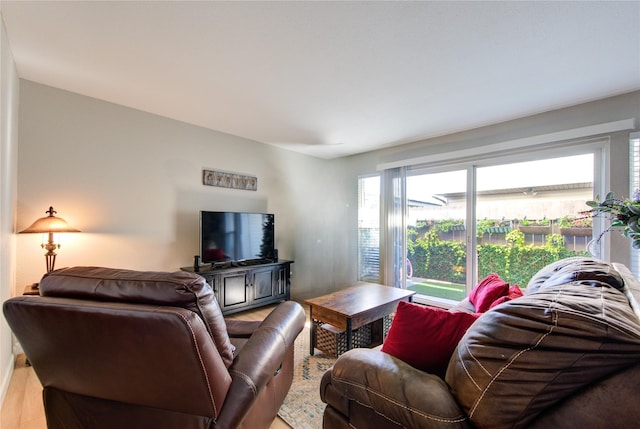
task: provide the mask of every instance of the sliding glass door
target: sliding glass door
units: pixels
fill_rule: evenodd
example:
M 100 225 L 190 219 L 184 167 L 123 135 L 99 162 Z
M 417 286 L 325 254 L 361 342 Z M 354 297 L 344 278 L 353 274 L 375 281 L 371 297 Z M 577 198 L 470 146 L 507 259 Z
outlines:
M 403 286 L 416 291 L 421 299 L 435 301 L 458 301 L 464 298 L 476 282 L 490 273 L 497 273 L 506 281 L 524 288 L 532 275 L 550 262 L 569 256 L 587 254 L 587 245 L 593 236 L 591 217 L 583 212 L 589 208 L 584 204 L 594 196 L 594 175 L 599 167 L 597 152 L 582 149 L 582 153 L 550 152 L 545 156 L 537 153 L 537 160 L 522 160 L 524 157 L 486 160 L 444 168 L 415 167 L 407 171 L 405 208 L 406 228 L 407 270 Z
M 406 183 L 407 192 L 406 207 L 407 278 L 406 283 L 407 288 L 414 290 L 419 294 L 436 298 L 459 301 L 464 298 L 467 272 L 467 262 L 466 227 L 468 223 L 466 213 L 467 209 L 467 170 L 459 170 L 425 173 L 418 172 L 407 176 Z

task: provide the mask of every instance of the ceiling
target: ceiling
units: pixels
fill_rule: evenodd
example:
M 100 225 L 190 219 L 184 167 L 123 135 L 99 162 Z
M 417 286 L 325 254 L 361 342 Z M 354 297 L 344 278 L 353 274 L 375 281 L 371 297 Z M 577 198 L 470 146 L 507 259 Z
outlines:
M 482 2 L 429 2 L 407 1 L 380 2 L 208 1 L 2 1 L 0 5 L 16 67 L 21 78 L 314 156 L 331 159 L 479 127 L 640 89 L 640 1 Z

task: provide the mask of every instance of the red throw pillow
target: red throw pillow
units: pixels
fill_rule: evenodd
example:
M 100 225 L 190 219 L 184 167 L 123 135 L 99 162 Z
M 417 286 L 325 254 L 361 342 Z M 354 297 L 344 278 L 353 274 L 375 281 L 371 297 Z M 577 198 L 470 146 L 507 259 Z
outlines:
M 503 281 L 497 274 L 494 273 L 489 275 L 474 287 L 469 296 L 469 300 L 475 307 L 477 313 L 485 313 L 497 299 L 503 296 L 507 296 L 509 292 L 509 284 Z
M 386 339 L 382 347 L 382 351 L 404 361 L 417 369 L 444 377 L 450 359 L 458 343 L 471 324 L 478 318 L 479 314 L 460 312 L 450 312 L 443 309 L 425 306 L 401 301 L 398 305 L 395 316 Z
M 495 301 L 491 304 L 490 309 L 500 304 L 523 296 L 524 295 L 522 291 L 517 284 L 513 286 L 510 286 L 509 289 L 508 294 L 505 296 L 500 297 Z

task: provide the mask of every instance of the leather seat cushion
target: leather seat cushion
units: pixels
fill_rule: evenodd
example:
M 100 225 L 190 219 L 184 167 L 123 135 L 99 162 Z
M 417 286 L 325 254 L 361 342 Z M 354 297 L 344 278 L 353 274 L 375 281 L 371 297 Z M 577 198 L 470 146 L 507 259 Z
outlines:
M 67 297 L 105 301 L 151 304 L 152 305 L 180 307 L 195 312 L 204 322 L 226 367 L 230 366 L 233 361 L 235 347 L 231 344 L 224 319 L 212 289 L 204 278 L 194 273 L 184 272 L 161 272 L 139 271 L 98 267 L 72 267 L 56 270 L 44 275 L 39 286 L 40 294 L 44 296 Z
M 566 283 L 548 282 L 536 292 L 498 306 L 484 314 L 472 325 L 460 342 L 449 364 L 446 380 L 458 401 L 478 428 L 508 428 L 525 427 L 542 411 L 582 390 L 594 382 L 637 362 L 640 358 L 640 323 L 623 292 L 600 280 L 584 279 Z

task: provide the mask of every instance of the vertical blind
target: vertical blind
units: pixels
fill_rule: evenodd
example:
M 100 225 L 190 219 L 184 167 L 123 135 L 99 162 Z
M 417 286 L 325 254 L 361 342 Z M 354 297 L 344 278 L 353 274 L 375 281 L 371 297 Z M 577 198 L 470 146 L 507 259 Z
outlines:
M 384 262 L 381 266 L 381 277 L 383 284 L 395 287 L 404 287 L 405 271 L 406 267 L 404 263 L 406 256 L 406 243 L 404 239 L 405 228 L 406 198 L 406 167 L 398 167 L 385 170 L 382 174 L 381 199 L 382 203 L 381 212 L 381 258 Z
M 629 174 L 630 180 L 630 199 L 635 190 L 640 188 L 640 133 L 632 133 L 630 136 L 630 141 L 629 166 L 630 170 Z M 630 254 L 630 269 L 636 278 L 640 277 L 640 251 L 632 248 Z

